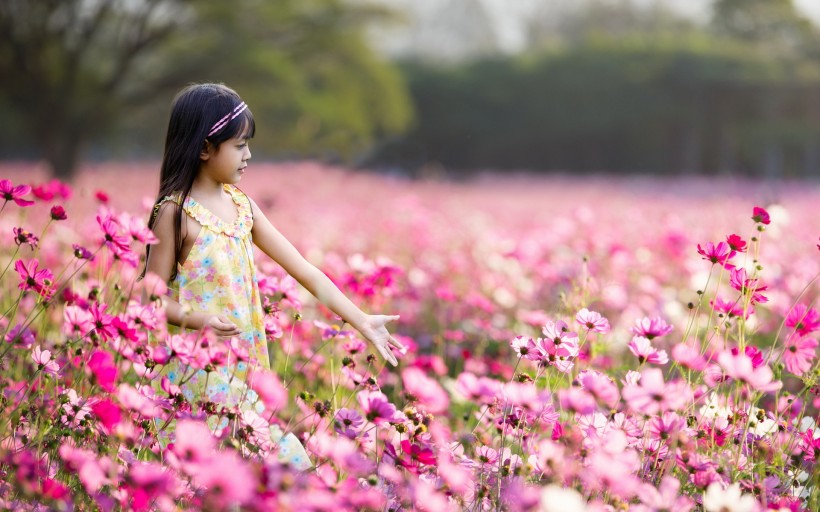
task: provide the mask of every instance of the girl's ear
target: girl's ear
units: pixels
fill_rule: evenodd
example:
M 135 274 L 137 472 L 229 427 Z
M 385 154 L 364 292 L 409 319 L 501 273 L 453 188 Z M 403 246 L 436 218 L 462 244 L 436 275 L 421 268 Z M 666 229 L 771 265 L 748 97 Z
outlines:
M 206 140 L 201 151 L 200 156 L 200 160 L 207 161 L 213 153 L 214 147 L 210 142 L 211 141 Z

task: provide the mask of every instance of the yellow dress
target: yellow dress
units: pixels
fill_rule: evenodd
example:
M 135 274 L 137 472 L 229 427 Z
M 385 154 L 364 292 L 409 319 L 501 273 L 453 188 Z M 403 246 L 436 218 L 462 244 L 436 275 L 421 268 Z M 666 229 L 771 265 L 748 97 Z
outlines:
M 237 208 L 238 215 L 234 223 L 227 223 L 189 196 L 183 205 L 183 211 L 201 225 L 200 231 L 184 263 L 178 264 L 177 275 L 169 286 L 171 297 L 182 305 L 190 307 L 192 312 L 202 312 L 223 315 L 236 324 L 242 334 L 238 338 L 239 346 L 248 352 L 248 362 L 237 362 L 232 356 L 231 363 L 216 367 L 214 371 L 197 370 L 189 379 L 192 370 L 175 359 L 161 371 L 174 384 L 179 385 L 183 395 L 192 404 L 205 400 L 221 405 L 239 406 L 240 410 L 260 412 L 265 408 L 254 392 L 245 385 L 249 369 L 259 367 L 269 370 L 270 366 L 262 305 L 254 262 L 251 232 L 253 224 L 252 210 L 249 199 L 236 187 L 225 184 L 224 189 L 231 197 Z M 302 470 L 309 468 L 312 464 L 299 440 L 292 434 L 283 435 L 278 426 L 271 426 L 271 440 L 279 444 L 279 458 Z M 208 422 L 212 430 L 226 427 L 229 421 L 223 417 L 218 425 L 216 416 L 210 416 Z M 167 196 L 161 203 L 171 200 L 179 204 L 179 197 Z

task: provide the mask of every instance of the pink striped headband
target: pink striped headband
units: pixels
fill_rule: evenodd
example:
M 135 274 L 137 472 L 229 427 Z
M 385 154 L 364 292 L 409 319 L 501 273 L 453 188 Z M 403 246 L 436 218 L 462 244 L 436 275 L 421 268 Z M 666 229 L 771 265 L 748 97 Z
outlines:
M 247 109 L 247 104 L 243 101 L 235 107 L 233 111 L 222 118 L 213 125 L 210 131 L 207 136 L 208 137 L 213 135 L 222 129 L 230 122 L 240 115 L 243 111 Z

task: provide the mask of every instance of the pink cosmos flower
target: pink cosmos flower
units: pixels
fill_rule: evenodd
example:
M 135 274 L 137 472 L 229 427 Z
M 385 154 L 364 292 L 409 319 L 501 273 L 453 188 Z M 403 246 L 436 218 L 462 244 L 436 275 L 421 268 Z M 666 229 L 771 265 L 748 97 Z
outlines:
M 756 223 L 758 223 L 766 225 L 770 224 L 770 217 L 767 211 L 760 207 L 755 206 L 753 209 L 753 213 L 752 220 Z
M 668 363 L 668 356 L 664 350 L 656 350 L 651 344 L 650 340 L 642 336 L 634 336 L 628 344 L 629 349 L 639 360 L 640 364 L 647 362 L 654 364 L 658 364 L 662 365 Z
M 709 261 L 713 264 L 719 264 L 728 268 L 734 265 L 728 264 L 729 260 L 735 256 L 736 252 L 730 248 L 728 244 L 724 242 L 720 242 L 716 244 L 707 241 L 705 249 L 698 243 L 698 252 L 703 258 L 705 260 Z
M 60 368 L 56 361 L 52 360 L 52 353 L 48 350 L 42 350 L 38 344 L 32 351 L 32 359 L 38 366 L 42 368 L 43 372 L 54 376 L 58 375 Z
M 739 235 L 735 234 L 727 235 L 727 243 L 731 250 L 739 252 L 745 252 L 747 247 L 747 242 L 742 239 Z
M 644 414 L 653 415 L 666 411 L 679 409 L 693 400 L 691 391 L 685 382 L 678 380 L 665 383 L 662 371 L 656 368 L 647 368 L 641 374 L 641 378 L 637 385 L 625 385 L 622 391 L 622 395 L 631 409 Z
M 812 367 L 816 354 L 816 349 L 818 345 L 818 341 L 812 338 L 806 337 L 801 337 L 795 334 L 787 338 L 784 345 L 783 358 L 784 363 L 787 370 L 792 373 L 799 376 L 804 374 Z
M 610 325 L 608 320 L 598 313 L 587 309 L 588 308 L 584 308 L 578 312 L 575 320 L 589 331 L 604 334 L 610 332 Z
M 744 307 L 740 300 L 730 301 L 725 301 L 717 295 L 710 303 L 714 311 L 725 315 L 729 317 L 744 317 L 745 320 L 752 314 L 754 314 L 754 307 L 750 304 L 744 313 Z
M 355 439 L 364 423 L 364 419 L 354 410 L 346 408 L 342 408 L 337 411 L 334 422 L 334 428 L 336 432 L 350 439 Z
M 638 493 L 643 506 L 636 508 L 636 512 L 659 512 L 667 510 L 673 510 L 677 512 L 689 512 L 694 507 L 694 503 L 690 498 L 680 495 L 680 482 L 677 478 L 670 476 L 665 476 L 657 488 L 653 485 L 649 484 L 643 484 L 641 492 Z
M 68 442 L 64 442 L 59 449 L 59 454 L 61 458 L 65 463 L 68 470 L 77 474 L 81 482 L 88 493 L 93 494 L 97 492 L 103 485 L 111 484 L 112 482 L 109 476 L 112 465 L 111 460 L 107 457 L 100 457 L 95 453 L 90 450 L 74 447 Z
M 585 415 L 593 413 L 596 408 L 596 403 L 595 399 L 591 394 L 580 388 L 574 387 L 560 389 L 557 393 L 560 406 L 565 411 L 570 411 L 580 415 Z
M 648 340 L 652 340 L 657 337 L 667 334 L 673 330 L 673 327 L 667 324 L 662 318 L 658 317 L 652 319 L 645 317 L 637 321 L 636 320 L 636 325 L 629 329 L 633 334 L 647 338 Z
M 803 451 L 805 460 L 811 462 L 815 462 L 820 459 L 820 434 L 815 433 L 815 428 L 810 428 L 800 435 L 801 441 L 801 448 Z
M 234 507 L 238 507 L 250 501 L 258 484 L 258 479 L 251 469 L 248 462 L 232 451 L 219 451 L 214 453 L 208 463 L 197 465 L 192 471 L 193 479 L 196 485 L 204 489 L 205 494 L 203 498 L 204 504 L 203 508 L 213 510 L 227 510 Z
M 761 284 L 758 278 L 748 278 L 745 269 L 734 268 L 730 270 L 730 285 L 737 290 L 743 295 L 750 295 L 750 302 L 751 304 L 768 302 L 768 298 L 761 294 L 769 288 Z
M 162 408 L 157 404 L 158 400 L 154 391 L 150 386 L 145 385 L 135 388 L 122 382 L 117 389 L 117 398 L 121 405 L 127 409 L 134 411 L 147 418 L 162 417 Z
M 535 341 L 531 338 L 523 336 L 516 336 L 511 342 L 511 347 L 520 357 L 532 360 L 538 360 L 541 356 L 535 344 Z
M 661 415 L 653 416 L 648 423 L 648 430 L 651 438 L 655 439 L 668 440 L 673 438 L 680 432 L 686 429 L 686 419 L 671 411 L 666 411 Z
M 216 441 L 207 426 L 202 422 L 191 420 L 179 420 L 176 426 L 175 433 L 175 441 L 169 447 L 177 457 L 184 462 L 193 463 L 202 463 L 210 460 L 216 449 Z
M 44 300 L 48 300 L 53 293 L 53 273 L 48 269 L 38 269 L 39 262 L 35 259 L 25 262 L 21 259 L 16 261 L 15 268 L 21 279 L 18 288 L 25 291 L 32 290 L 39 294 Z
M 114 391 L 116 379 L 118 378 L 118 370 L 114 363 L 114 359 L 111 353 L 103 350 L 95 350 L 92 354 L 87 364 L 87 369 L 93 376 L 97 384 L 106 391 L 110 392 Z
M 381 391 L 375 391 L 365 390 L 357 393 L 357 400 L 365 414 L 366 419 L 378 425 L 382 425 L 386 423 L 396 423 L 402 420 L 403 416 Z
M 75 305 L 70 305 L 65 307 L 63 314 L 64 318 L 62 332 L 69 336 L 84 336 L 93 328 L 92 315 L 87 311 Z
M 456 390 L 469 400 L 485 404 L 490 404 L 495 401 L 501 391 L 502 384 L 497 380 L 484 376 L 478 377 L 474 374 L 469 372 L 463 372 L 457 377 L 456 384 Z
M 129 508 L 138 511 L 164 508 L 158 505 L 162 502 L 161 498 L 166 496 L 174 498 L 180 483 L 174 473 L 168 470 L 159 463 L 147 462 L 136 462 L 129 467 L 128 474 L 125 479 L 124 486 L 127 490 L 130 498 Z
M 795 329 L 797 333 L 803 336 L 807 335 L 816 330 L 820 329 L 820 313 L 815 309 L 802 304 L 797 304 L 792 309 L 786 318 L 785 325 Z
M 23 199 L 23 197 L 31 192 L 31 187 L 28 185 L 20 185 L 14 186 L 9 179 L 2 179 L 0 182 L 0 196 L 2 196 L 4 200 L 4 205 L 9 201 L 14 201 L 18 206 L 25 207 L 34 204 L 34 202 L 29 200 Z
M 437 381 L 431 378 L 421 369 L 414 367 L 409 367 L 402 370 L 401 374 L 405 392 L 418 400 L 419 405 L 428 412 L 437 415 L 443 413 L 448 410 L 450 404 L 448 395 L 444 389 L 439 385 Z
M 250 388 L 257 393 L 267 409 L 272 412 L 281 409 L 287 404 L 288 398 L 288 394 L 278 377 L 271 372 L 265 369 L 259 369 L 250 376 Z
M 14 236 L 14 240 L 15 244 L 19 246 L 23 244 L 28 244 L 32 250 L 37 248 L 39 244 L 39 238 L 32 233 L 20 227 L 14 227 L 13 230 Z
M 106 313 L 105 312 L 109 304 L 101 304 L 93 301 L 89 309 L 91 316 L 91 320 L 96 333 L 102 339 L 107 341 L 113 339 L 117 334 L 116 328 L 113 325 L 113 316 Z
M 773 391 L 778 389 L 782 386 L 782 382 L 778 381 L 772 382 L 773 374 L 770 368 L 765 364 L 755 368 L 752 359 L 745 353 L 732 354 L 731 352 L 725 351 L 718 354 L 718 362 L 728 376 L 734 379 L 747 384 L 753 389 L 761 391 Z
M 693 344 L 685 343 L 676 344 L 672 349 L 672 358 L 679 364 L 684 367 L 698 371 L 702 370 L 706 367 L 707 363 L 694 342 Z
M 583 370 L 578 375 L 576 379 L 581 387 L 585 390 L 600 403 L 611 409 L 615 407 L 619 400 L 619 394 L 617 386 L 611 378 L 595 370 Z

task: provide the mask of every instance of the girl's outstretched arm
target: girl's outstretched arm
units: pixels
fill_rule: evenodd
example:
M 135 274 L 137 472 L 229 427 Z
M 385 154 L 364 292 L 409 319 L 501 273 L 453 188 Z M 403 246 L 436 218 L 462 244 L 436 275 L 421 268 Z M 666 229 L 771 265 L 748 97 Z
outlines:
M 398 319 L 399 315 L 369 315 L 363 312 L 345 296 L 323 272 L 306 260 L 290 242 L 274 227 L 252 199 L 253 219 L 254 219 L 252 233 L 254 243 L 277 263 L 328 308 L 360 332 L 366 339 L 372 343 L 383 357 L 393 365 L 397 366 L 397 361 L 389 346 L 402 350 L 404 346 L 389 334 L 385 326 L 387 322 Z
M 146 272 L 151 272 L 167 283 L 170 279 L 173 270 L 177 263 L 175 253 L 173 220 L 177 204 L 169 201 L 162 205 L 158 211 L 153 230 L 159 240 L 158 244 L 153 245 L 146 263 Z M 162 298 L 168 323 L 175 325 L 197 330 L 207 326 L 212 329 L 217 336 L 224 337 L 231 337 L 241 334 L 238 328 L 223 315 L 216 315 L 198 312 L 186 312 L 182 305 L 166 296 Z M 183 223 L 188 222 L 187 218 L 183 213 Z M 147 301 L 147 297 L 143 297 L 143 302 Z

